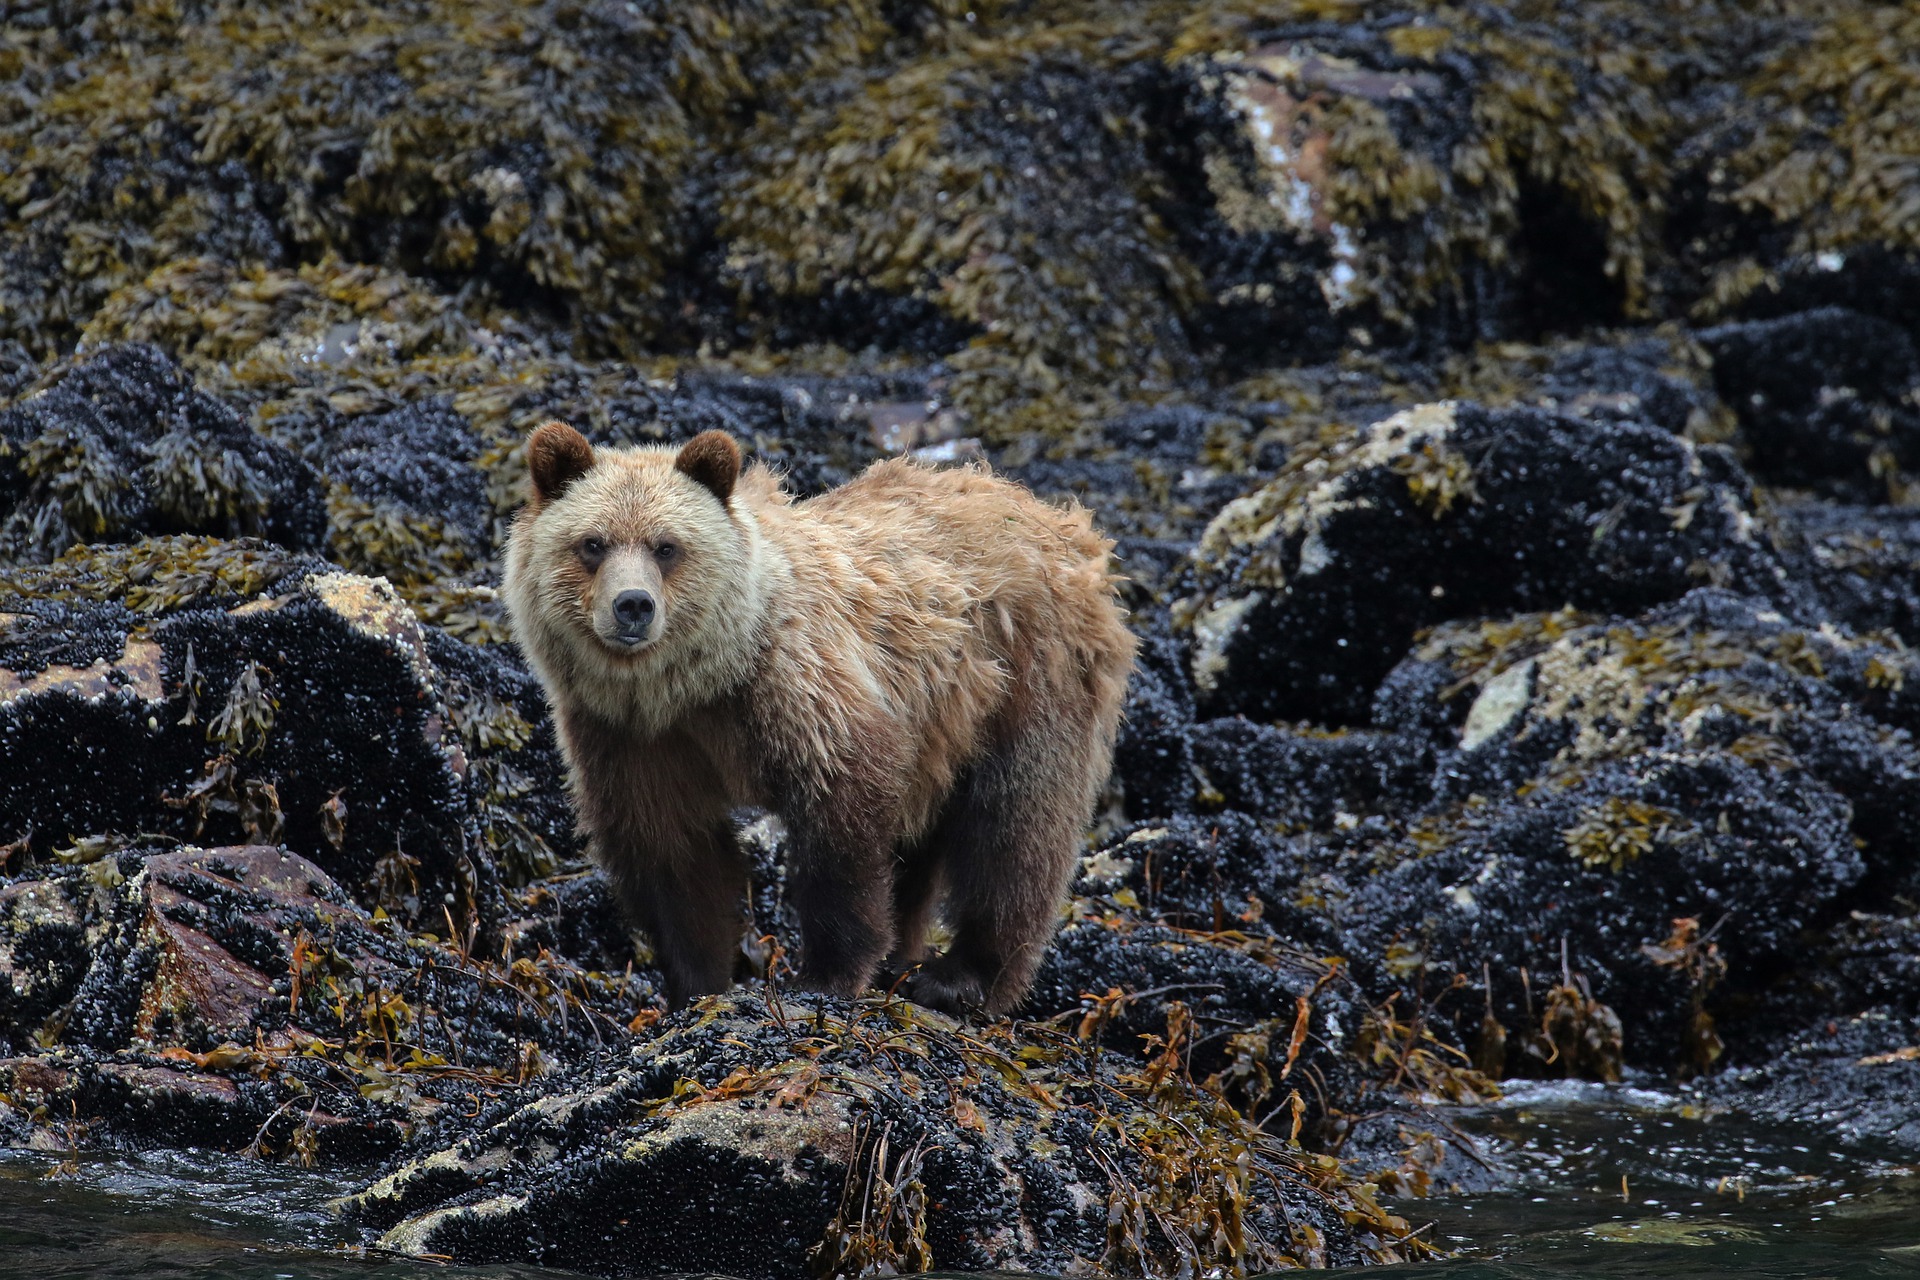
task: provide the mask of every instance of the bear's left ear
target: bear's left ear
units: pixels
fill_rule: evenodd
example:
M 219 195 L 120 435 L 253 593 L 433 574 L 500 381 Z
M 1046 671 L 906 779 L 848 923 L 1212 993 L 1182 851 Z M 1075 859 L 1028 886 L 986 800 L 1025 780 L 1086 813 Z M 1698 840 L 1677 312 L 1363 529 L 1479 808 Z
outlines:
M 701 433 L 684 445 L 675 459 L 675 467 L 713 492 L 723 506 L 727 506 L 743 462 L 740 449 L 731 436 L 720 430 L 710 430 Z

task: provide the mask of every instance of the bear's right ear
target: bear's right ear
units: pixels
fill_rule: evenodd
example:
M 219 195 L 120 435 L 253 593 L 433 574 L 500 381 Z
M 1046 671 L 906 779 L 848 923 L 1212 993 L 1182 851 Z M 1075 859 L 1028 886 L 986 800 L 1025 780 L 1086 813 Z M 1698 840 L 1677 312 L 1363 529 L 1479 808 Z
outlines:
M 594 453 L 591 444 L 574 427 L 558 421 L 548 421 L 535 430 L 526 447 L 535 504 L 545 504 L 558 498 L 570 484 L 594 465 Z

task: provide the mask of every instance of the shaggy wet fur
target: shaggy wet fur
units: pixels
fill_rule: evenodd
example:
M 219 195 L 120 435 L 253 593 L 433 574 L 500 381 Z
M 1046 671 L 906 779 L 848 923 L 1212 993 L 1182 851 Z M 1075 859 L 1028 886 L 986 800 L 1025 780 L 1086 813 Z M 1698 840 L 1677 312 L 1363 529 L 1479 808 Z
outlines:
M 929 1005 L 1006 1011 L 1022 998 L 1051 934 L 1097 792 L 1105 781 L 1135 644 L 1114 601 L 1109 549 L 1082 508 L 1050 506 L 982 469 L 936 470 L 889 460 L 834 492 L 797 503 L 758 465 L 742 471 L 733 441 L 713 431 L 673 449 L 596 450 L 558 423 L 542 427 L 529 444 L 535 498 L 514 523 L 504 588 L 517 636 L 552 701 L 589 845 L 635 919 L 655 940 L 673 1004 L 731 985 L 748 874 L 727 819 L 734 808 L 759 805 L 780 815 L 790 831 L 789 893 L 801 922 L 804 979 L 817 989 L 849 995 L 923 962 L 925 928 L 942 889 L 953 945 L 919 969 L 911 991 Z M 619 591 L 646 591 L 656 611 L 644 644 L 612 632 L 608 601 Z

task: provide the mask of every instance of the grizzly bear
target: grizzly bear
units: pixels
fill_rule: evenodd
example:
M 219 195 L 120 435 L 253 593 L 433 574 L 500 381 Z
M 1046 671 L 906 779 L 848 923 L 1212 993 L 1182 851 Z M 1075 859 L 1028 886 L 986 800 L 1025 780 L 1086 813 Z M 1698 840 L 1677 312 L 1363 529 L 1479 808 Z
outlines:
M 653 940 L 673 1007 L 732 984 L 749 873 L 729 820 L 736 808 L 759 807 L 780 816 L 790 836 L 786 889 L 799 921 L 802 982 L 825 993 L 858 994 L 883 974 L 908 974 L 912 998 L 946 1010 L 1007 1011 L 1023 998 L 1053 930 L 1092 809 L 1106 778 L 1136 644 L 1116 601 L 1109 549 L 1079 506 L 1053 506 L 981 468 L 935 470 L 903 459 L 880 462 L 843 487 L 797 502 L 723 432 L 707 431 L 678 448 L 596 449 L 571 426 L 549 421 L 527 443 L 532 495 L 510 530 L 503 589 L 515 636 L 549 695 L 588 847 L 632 918 Z M 930 912 L 942 892 L 951 945 L 922 965 Z

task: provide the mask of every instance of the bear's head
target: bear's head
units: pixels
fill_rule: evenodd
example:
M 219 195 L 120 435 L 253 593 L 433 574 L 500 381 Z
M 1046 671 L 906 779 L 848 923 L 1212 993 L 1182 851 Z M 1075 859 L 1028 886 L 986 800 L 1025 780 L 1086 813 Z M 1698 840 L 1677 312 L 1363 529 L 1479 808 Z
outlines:
M 751 620 L 758 541 L 751 519 L 735 509 L 742 462 L 739 446 L 725 432 L 707 431 L 680 447 L 596 450 L 578 431 L 562 422 L 547 422 L 528 439 L 531 500 L 515 524 L 507 557 L 506 596 L 518 638 L 544 676 L 603 681 L 652 675 L 648 683 L 711 683 L 722 675 L 712 664 L 738 665 L 751 642 L 739 632 Z

